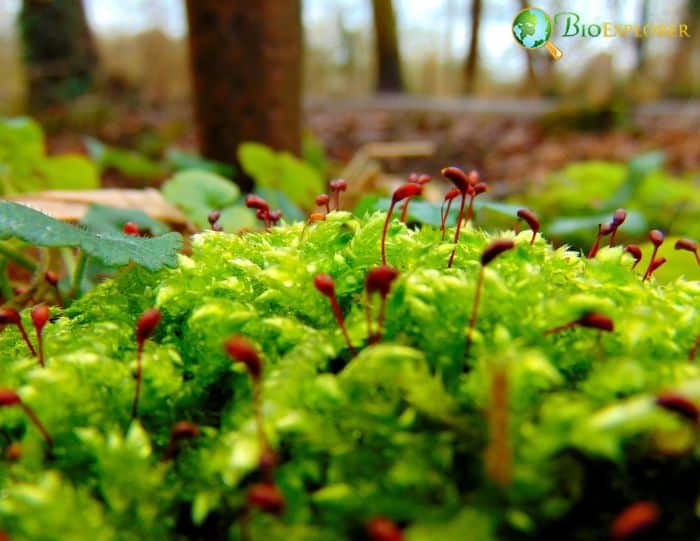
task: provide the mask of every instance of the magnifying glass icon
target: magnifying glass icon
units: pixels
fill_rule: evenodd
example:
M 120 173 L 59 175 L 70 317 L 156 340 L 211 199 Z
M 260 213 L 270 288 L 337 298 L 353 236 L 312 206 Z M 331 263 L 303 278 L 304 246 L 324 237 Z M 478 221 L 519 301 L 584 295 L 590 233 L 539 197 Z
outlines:
M 512 30 L 515 41 L 524 48 L 530 50 L 538 49 L 542 47 L 546 48 L 555 60 L 560 60 L 563 56 L 563 52 L 554 44 L 550 40 L 552 29 L 552 23 L 548 14 L 543 9 L 530 7 L 520 11 L 515 17 L 512 24 Z

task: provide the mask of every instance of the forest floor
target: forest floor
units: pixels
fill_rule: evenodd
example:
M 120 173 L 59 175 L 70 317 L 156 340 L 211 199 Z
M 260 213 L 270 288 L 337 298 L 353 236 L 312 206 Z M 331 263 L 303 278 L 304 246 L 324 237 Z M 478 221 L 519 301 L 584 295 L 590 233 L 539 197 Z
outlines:
M 435 152 L 428 157 L 385 159 L 381 165 L 387 173 L 403 175 L 411 171 L 434 173 L 447 164 L 479 169 L 488 181 L 505 182 L 504 191 L 516 190 L 522 179 L 537 180 L 572 161 L 587 160 L 625 161 L 635 154 L 652 150 L 663 150 L 666 154 L 666 167 L 677 173 L 700 170 L 700 101 L 680 102 L 658 102 L 632 110 L 617 107 L 590 109 L 568 108 L 548 99 L 446 99 L 411 96 L 379 96 L 359 99 L 307 99 L 305 119 L 307 129 L 323 144 L 329 158 L 341 164 L 346 164 L 364 144 L 378 141 L 431 142 Z M 194 150 L 195 142 L 189 107 L 185 104 L 174 104 L 168 108 L 138 105 L 112 106 L 107 113 L 96 114 L 97 121 L 87 112 L 76 125 L 74 112 L 49 126 L 49 152 L 84 151 L 83 135 L 92 135 L 110 144 L 127 147 L 152 154 L 172 145 Z M 111 178 L 109 185 L 135 185 L 128 179 Z

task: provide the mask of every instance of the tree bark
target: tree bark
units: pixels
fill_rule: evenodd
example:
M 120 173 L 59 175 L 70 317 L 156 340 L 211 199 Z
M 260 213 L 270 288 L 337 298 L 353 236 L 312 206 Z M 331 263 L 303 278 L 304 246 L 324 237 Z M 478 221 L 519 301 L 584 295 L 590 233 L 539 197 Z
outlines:
M 259 0 L 253 3 L 231 0 L 186 0 L 187 7 L 194 110 L 201 152 L 205 157 L 237 166 L 237 149 L 240 143 L 247 141 L 257 141 L 279 150 L 285 150 L 299 155 L 301 147 L 301 68 L 302 44 L 301 0 Z M 240 174 L 236 180 L 242 188 L 248 190 L 252 188 L 252 180 Z
M 524 90 L 526 94 L 539 94 L 538 81 L 533 56 L 529 50 L 522 48 L 526 59 L 527 72 Z M 528 8 L 528 4 L 527 0 L 520 0 L 520 9 L 524 10 Z
M 375 41 L 377 72 L 377 82 L 376 87 L 378 92 L 402 92 L 404 89 L 398 40 L 396 18 L 392 0 L 372 0 L 375 36 Z
M 472 0 L 471 11 L 471 32 L 469 48 L 464 70 L 464 85 L 466 93 L 473 93 L 476 87 L 476 80 L 478 68 L 478 63 L 479 33 L 481 20 L 482 4 L 482 0 Z
M 28 106 L 30 110 L 36 111 L 49 106 L 69 101 L 89 90 L 92 85 L 98 61 L 97 53 L 87 21 L 82 0 L 24 0 L 18 19 L 24 60 L 27 72 L 28 92 Z

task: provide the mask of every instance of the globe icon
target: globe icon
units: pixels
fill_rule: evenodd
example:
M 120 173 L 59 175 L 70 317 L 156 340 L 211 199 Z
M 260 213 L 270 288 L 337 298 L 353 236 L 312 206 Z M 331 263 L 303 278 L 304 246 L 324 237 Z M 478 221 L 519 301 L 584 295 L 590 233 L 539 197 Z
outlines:
M 518 13 L 513 20 L 512 27 L 513 36 L 518 44 L 527 49 L 537 49 L 545 46 L 555 59 L 561 58 L 563 54 L 556 46 L 549 41 L 552 33 L 552 25 L 548 14 L 540 8 L 526 8 Z

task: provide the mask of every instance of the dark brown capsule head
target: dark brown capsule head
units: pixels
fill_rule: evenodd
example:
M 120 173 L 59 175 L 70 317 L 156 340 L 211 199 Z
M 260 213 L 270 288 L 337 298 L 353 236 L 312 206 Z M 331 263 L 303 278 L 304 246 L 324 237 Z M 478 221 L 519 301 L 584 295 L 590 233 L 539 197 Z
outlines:
M 250 341 L 241 336 L 233 336 L 226 341 L 225 348 L 229 356 L 235 361 L 242 363 L 246 368 L 250 376 L 256 380 L 260 378 L 262 367 L 262 362 L 255 348 Z
M 283 212 L 279 209 L 275 210 L 268 213 L 268 218 L 273 224 L 277 224 L 282 217 L 283 216 Z
M 492 262 L 497 257 L 506 251 L 513 249 L 515 245 L 512 240 L 498 240 L 493 242 L 482 251 L 481 262 L 482 266 L 486 266 Z
M 220 219 L 221 213 L 219 210 L 214 210 L 208 213 L 208 221 L 211 226 L 213 226 Z
M 146 310 L 138 320 L 136 328 L 136 335 L 138 343 L 142 343 L 146 340 L 151 337 L 161 319 L 161 312 L 155 308 L 151 308 Z
M 365 285 L 366 292 L 371 295 L 377 291 L 384 299 L 388 296 L 393 282 L 398 276 L 399 273 L 397 269 L 387 265 L 382 265 L 371 269 L 370 269 L 367 275 Z
M 656 405 L 666 410 L 673 412 L 694 423 L 698 423 L 700 420 L 700 412 L 696 404 L 682 394 L 670 391 L 660 394 L 655 401 Z
M 139 228 L 138 224 L 137 224 L 133 222 L 126 222 L 123 227 L 123 230 L 124 234 L 131 236 L 138 236 L 140 232 L 140 228 Z
M 58 284 L 59 280 L 58 276 L 55 271 L 48 269 L 45 274 L 45 278 L 46 282 L 50 284 L 51 286 L 56 287 Z
M 259 196 L 255 194 L 246 195 L 245 204 L 247 208 L 253 208 L 258 210 L 269 211 L 269 206 L 266 200 Z
M 461 195 L 461 191 L 457 188 L 453 188 L 447 192 L 444 198 L 445 203 L 446 202 L 452 200 Z
M 431 182 L 432 178 L 429 175 L 425 174 L 420 174 L 415 181 L 416 183 L 420 185 L 424 185 L 430 182 Z
M 309 215 L 309 220 L 307 222 L 312 223 L 320 221 L 325 221 L 327 216 L 323 213 L 319 213 L 315 212 Z
M 319 274 L 314 277 L 314 284 L 317 290 L 322 294 L 327 297 L 332 297 L 335 295 L 335 291 L 334 280 L 330 275 L 326 274 Z
M 467 193 L 468 187 L 472 184 L 471 179 L 462 169 L 454 166 L 450 166 L 442 169 L 441 174 L 453 183 L 459 190 L 461 194 Z
M 690 239 L 679 239 L 675 244 L 675 250 L 684 250 L 695 253 L 698 251 L 698 246 L 696 242 Z
M 44 327 L 48 321 L 50 316 L 50 311 L 47 305 L 43 304 L 40 304 L 33 307 L 30 313 L 32 321 L 38 335 L 42 333 Z
M 178 421 L 173 427 L 171 431 L 170 438 L 172 442 L 179 441 L 185 439 L 191 439 L 199 436 L 200 432 L 199 427 L 195 424 L 191 422 L 187 421 Z
M 623 224 L 626 219 L 627 215 L 627 212 L 623 209 L 618 209 L 613 213 L 612 225 L 616 228 Z
M 0 407 L 9 407 L 17 405 L 21 403 L 21 400 L 18 394 L 13 390 L 4 388 L 6 389 L 0 389 Z
M 269 210 L 265 209 L 258 209 L 256 212 L 256 217 L 260 220 L 267 220 L 269 216 Z
M 608 224 L 606 225 L 600 225 L 598 226 L 599 230 L 599 234 L 602 236 L 606 236 L 612 233 L 615 229 L 615 228 L 612 224 Z
M 346 180 L 342 179 L 333 179 L 335 180 L 331 180 L 329 184 L 332 191 L 335 192 L 343 192 L 347 190 L 348 185 Z
M 317 196 L 315 200 L 315 204 L 318 206 L 325 206 L 329 204 L 330 198 L 327 194 L 321 194 Z
M 488 185 L 485 183 L 481 182 L 476 184 L 473 187 L 474 195 L 478 195 L 488 191 Z
M 21 318 L 19 313 L 16 309 L 9 307 L 0 308 L 0 325 L 4 325 L 11 324 L 17 325 L 21 323 Z
M 258 509 L 265 513 L 276 515 L 281 515 L 284 510 L 285 504 L 284 496 L 277 486 L 273 483 L 257 483 L 252 485 L 248 491 L 247 498 L 247 503 L 249 507 Z
M 379 516 L 371 519 L 367 524 L 366 528 L 370 541 L 403 541 L 403 534 L 399 527 L 393 521 L 388 518 Z
M 658 523 L 661 515 L 660 509 L 655 503 L 646 501 L 641 501 L 631 505 L 621 512 L 615 519 L 611 527 L 610 537 L 614 541 L 632 541 L 638 539 L 643 535 L 651 533 L 654 528 Z
M 658 230 L 654 229 L 656 230 L 651 230 L 649 233 L 649 239 L 654 246 L 658 248 L 663 242 L 664 240 L 664 234 L 662 231 Z
M 6 453 L 6 457 L 8 461 L 12 462 L 16 462 L 21 459 L 22 453 L 22 447 L 20 443 L 16 442 L 12 442 L 9 446 Z M 0 541 L 3 539 L 0 537 Z
M 422 191 L 422 185 L 417 184 L 413 183 L 407 183 L 398 187 L 394 192 L 392 198 L 392 202 L 396 203 L 408 197 L 412 197 L 421 195 Z
M 223 227 L 218 223 L 214 223 L 211 227 L 212 231 L 218 232 L 222 232 L 223 231 Z
M 641 260 L 642 258 L 642 252 L 638 245 L 629 245 L 625 247 L 625 252 L 630 254 L 637 262 Z
M 612 319 L 598 312 L 588 312 L 581 317 L 578 321 L 579 326 L 587 328 L 592 328 L 607 332 L 612 332 L 614 329 L 614 323 Z
M 519 209 L 517 212 L 517 216 L 525 221 L 533 231 L 539 230 L 540 223 L 537 217 L 531 210 L 527 209 Z

